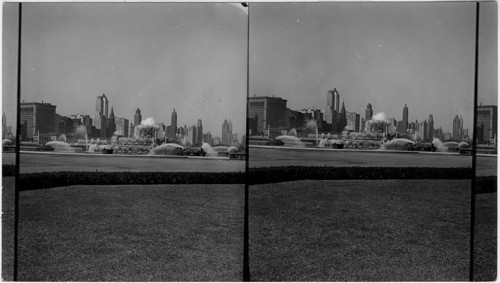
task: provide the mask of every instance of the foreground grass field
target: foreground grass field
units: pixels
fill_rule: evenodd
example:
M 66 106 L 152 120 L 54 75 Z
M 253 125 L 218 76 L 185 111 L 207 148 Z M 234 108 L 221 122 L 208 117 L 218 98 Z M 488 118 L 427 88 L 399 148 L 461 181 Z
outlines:
M 433 281 L 468 280 L 470 211 L 470 180 L 365 180 L 361 181 L 303 181 L 251 186 L 250 193 L 250 264 L 251 280 L 258 281 Z
M 237 281 L 242 279 L 243 215 L 244 185 L 184 185 L 80 186 L 21 192 L 20 207 L 19 258 L 19 279 L 23 281 L 217 281 Z M 3 272 L 4 279 L 10 278 Z
M 469 180 L 411 180 L 313 181 L 309 180 L 250 186 L 250 250 L 251 280 L 259 280 L 467 280 L 469 247 Z M 120 281 L 154 281 L 241 280 L 243 237 L 243 185 L 141 185 L 85 186 L 80 185 L 67 187 L 21 192 L 20 253 L 19 278 L 23 280 Z M 496 276 L 496 192 L 477 195 L 475 250 L 475 280 L 494 280 Z M 2 279 L 12 281 L 13 247 L 13 177 L 4 178 L 2 196 Z
M 474 266 L 474 281 L 497 281 L 497 223 L 498 219 L 497 214 L 497 193 L 485 193 L 476 196 L 476 215 L 474 256 L 475 257 Z

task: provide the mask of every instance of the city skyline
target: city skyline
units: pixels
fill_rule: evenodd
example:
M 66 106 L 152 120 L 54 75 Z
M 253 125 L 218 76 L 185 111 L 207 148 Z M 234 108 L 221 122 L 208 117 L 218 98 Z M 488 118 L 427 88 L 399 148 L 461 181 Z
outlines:
M 21 100 L 35 102 L 48 102 L 58 106 L 58 113 L 62 115 L 81 113 L 93 115 L 95 111 L 94 98 L 105 93 L 115 111 L 116 116 L 133 120 L 135 109 L 140 108 L 144 119 L 149 117 L 169 125 L 171 113 L 174 107 L 179 114 L 178 125 L 196 124 L 201 117 L 205 131 L 220 135 L 222 121 L 231 119 L 235 132 L 242 136 L 245 132 L 245 115 L 246 93 L 247 15 L 244 10 L 234 5 L 210 3 L 114 3 L 23 3 L 22 39 L 22 91 Z M 8 121 L 15 121 L 15 107 L 15 103 L 17 67 L 17 3 L 5 3 L 4 8 L 4 110 Z
M 451 129 L 454 114 L 461 114 L 464 118 L 464 128 L 472 129 L 474 88 L 475 22 L 476 3 L 256 3 L 250 6 L 250 96 L 277 96 L 290 101 L 288 107 L 292 109 L 311 108 L 323 109 L 327 106 L 326 91 L 336 88 L 343 98 L 347 110 L 363 114 L 368 103 L 372 104 L 374 113 L 384 112 L 388 116 L 400 120 L 402 107 L 406 104 L 411 108 L 409 121 L 426 119 L 430 113 L 443 128 Z M 496 3 L 481 3 L 479 59 L 479 72 L 478 103 L 497 105 L 496 22 Z
M 132 121 L 135 108 L 141 108 L 144 118 L 153 117 L 156 121 L 170 124 L 170 112 L 175 108 L 180 113 L 178 125 L 196 124 L 198 118 L 204 119 L 204 128 L 213 133 L 220 132 L 220 121 L 231 119 L 235 130 L 241 137 L 245 132 L 244 116 L 246 87 L 246 9 L 238 4 L 193 4 L 157 3 L 152 6 L 143 4 L 75 3 L 26 3 L 23 7 L 23 101 L 45 101 L 57 105 L 61 115 L 80 113 L 92 115 L 94 106 L 83 101 L 104 93 L 112 98 L 116 116 Z M 375 114 L 381 112 L 400 121 L 402 105 L 407 104 L 411 109 L 408 121 L 427 119 L 429 114 L 446 129 L 452 128 L 452 120 L 455 114 L 464 115 L 464 128 L 472 129 L 472 97 L 473 49 L 469 39 L 474 36 L 475 16 L 475 3 L 458 3 L 281 3 L 279 7 L 266 3 L 250 4 L 250 96 L 279 96 L 290 101 L 289 108 L 325 108 L 324 92 L 335 88 L 340 92 L 348 110 L 363 115 L 367 103 L 371 103 Z M 496 9 L 489 9 L 494 3 L 481 2 L 479 50 L 479 82 L 478 105 L 497 105 L 496 56 Z M 4 7 L 4 43 L 3 108 L 8 124 L 15 128 L 15 108 L 17 48 L 17 3 L 7 3 Z M 189 43 L 208 42 L 210 46 L 224 47 L 224 51 L 203 62 L 228 62 L 235 58 L 241 68 L 212 68 L 229 75 L 238 82 L 211 83 L 213 76 L 202 78 L 213 69 L 191 60 L 186 68 L 177 55 L 188 53 L 186 45 L 178 44 L 183 38 Z M 170 91 L 169 85 L 152 71 L 145 71 L 150 63 L 156 69 L 166 68 L 170 59 L 185 73 L 200 66 L 205 72 L 195 72 L 194 79 L 174 74 L 178 68 L 169 68 L 167 81 L 174 81 L 174 89 L 197 89 L 184 98 L 185 93 Z M 426 75 L 424 65 L 440 55 L 445 59 L 455 59 L 435 69 L 453 72 L 422 83 L 422 77 L 427 78 L 438 71 L 433 69 Z M 405 75 L 416 74 L 415 80 L 399 81 L 379 87 L 367 86 L 378 77 L 381 84 L 402 68 Z M 133 69 L 117 59 L 129 54 L 135 54 L 148 60 L 137 60 L 140 70 L 136 78 L 123 69 Z M 461 90 L 436 99 L 430 89 L 440 84 L 438 80 L 444 78 L 441 88 Z M 207 34 L 220 34 L 217 39 L 231 38 L 230 43 L 238 43 L 240 48 L 232 48 L 228 54 L 226 45 L 212 42 Z M 145 53 L 150 50 L 159 51 L 160 47 L 140 48 L 162 40 L 167 43 L 165 49 L 157 59 Z M 50 63 L 62 68 L 56 75 L 72 74 L 72 80 L 57 78 L 54 82 L 45 78 L 51 77 Z M 164 32 L 153 33 L 147 38 L 145 23 L 154 23 L 153 27 L 169 26 Z M 52 60 L 55 55 L 84 64 L 65 65 Z M 107 86 L 84 93 L 79 89 L 91 86 L 95 77 L 99 85 Z M 404 56 L 423 60 L 414 67 L 396 63 L 408 63 Z M 78 43 L 90 48 L 81 54 L 70 49 Z M 213 123 L 197 113 L 212 109 L 209 116 L 217 116 Z M 158 13 L 176 14 L 172 20 L 159 20 Z M 200 47 L 191 47 L 202 60 L 207 53 Z M 110 22 L 109 31 L 99 31 L 96 24 Z M 408 22 L 396 27 L 389 26 L 392 22 L 400 23 L 409 10 Z M 378 72 L 372 71 L 384 58 L 388 64 Z M 127 28 L 132 30 L 131 47 L 124 47 L 128 37 Z M 405 89 L 406 96 L 394 96 L 397 88 Z M 264 54 L 260 50 L 276 51 L 271 47 L 281 48 L 281 52 Z M 221 115 L 221 109 L 231 108 L 232 115 Z M 219 94 L 219 86 L 225 86 L 223 99 L 213 93 Z M 318 57 L 326 51 L 323 64 L 317 65 Z M 85 36 L 83 40 L 70 31 L 82 31 Z M 205 94 L 203 84 L 209 84 L 212 92 Z M 142 16 L 153 10 L 157 10 L 150 19 Z M 301 80 L 307 73 L 300 70 L 310 70 L 313 75 Z M 231 90 L 236 84 L 240 94 L 232 94 Z M 266 62 L 275 65 L 261 72 Z M 437 107 L 448 102 L 451 110 Z M 214 17 L 222 20 L 223 25 L 212 22 Z M 462 78 L 466 79 L 451 88 L 452 83 Z M 228 55 L 233 55 L 230 60 L 216 60 Z M 107 79 L 126 83 L 112 85 Z M 206 23 L 207 28 L 200 29 L 199 21 Z M 188 82 L 201 82 L 192 88 Z M 402 47 L 406 47 L 413 52 L 406 54 Z M 288 75 L 294 72 L 299 74 L 299 78 Z M 174 77 L 183 81 L 180 87 Z M 96 23 L 83 23 L 94 18 Z M 277 36 L 270 37 L 276 35 L 275 30 L 283 31 Z M 168 40 L 171 36 L 178 46 Z M 197 18 L 191 22 L 183 18 Z M 413 88 L 419 78 L 421 84 Z M 101 40 L 89 42 L 93 37 Z M 277 16 L 265 18 L 270 13 Z M 198 34 L 203 39 L 194 39 Z

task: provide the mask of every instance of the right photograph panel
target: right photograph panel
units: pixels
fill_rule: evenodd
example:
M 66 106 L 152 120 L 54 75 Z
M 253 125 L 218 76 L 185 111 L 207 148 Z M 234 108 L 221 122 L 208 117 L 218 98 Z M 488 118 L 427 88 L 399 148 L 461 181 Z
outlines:
M 476 156 L 475 204 L 474 231 L 474 265 L 473 280 L 478 281 L 495 281 L 497 277 L 497 201 L 497 157 L 498 139 L 497 135 L 498 119 L 498 60 L 497 29 L 498 11 L 496 2 L 480 3 L 478 54 L 478 90 L 476 118 L 476 143 L 477 151 Z
M 249 251 L 251 280 L 260 281 L 435 281 L 468 280 L 470 275 L 470 242 L 472 157 L 471 153 L 474 124 L 474 100 L 477 8 L 475 2 L 449 3 L 249 3 L 249 77 L 248 118 L 249 144 Z

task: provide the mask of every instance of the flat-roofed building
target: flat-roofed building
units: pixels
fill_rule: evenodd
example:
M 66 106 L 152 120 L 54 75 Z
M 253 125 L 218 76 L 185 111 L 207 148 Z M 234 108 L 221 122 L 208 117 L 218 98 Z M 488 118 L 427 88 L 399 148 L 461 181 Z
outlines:
M 20 107 L 20 111 L 21 135 L 22 140 L 32 140 L 35 136 L 47 134 L 51 133 L 56 135 L 59 134 L 59 122 L 56 115 L 56 106 L 49 103 L 43 103 L 43 100 L 42 103 L 35 102 L 21 103 Z
M 487 142 L 496 138 L 497 134 L 497 106 L 493 105 L 479 105 L 477 108 L 477 126 L 483 130 L 478 133 L 478 141 L 483 143 Z
M 269 125 L 271 128 L 284 127 L 289 126 L 289 118 L 287 117 L 287 113 L 286 106 L 287 100 L 283 99 L 279 97 L 259 96 L 249 97 L 249 105 L 248 118 L 254 118 L 257 114 L 257 132 L 262 134 Z

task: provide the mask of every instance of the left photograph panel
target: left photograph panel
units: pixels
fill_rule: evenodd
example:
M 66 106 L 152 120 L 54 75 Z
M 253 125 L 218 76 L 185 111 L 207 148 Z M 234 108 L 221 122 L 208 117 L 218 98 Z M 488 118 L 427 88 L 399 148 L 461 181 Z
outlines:
M 25 281 L 200 281 L 238 281 L 242 279 L 244 190 L 247 78 L 248 12 L 242 4 L 214 3 L 22 3 L 5 3 L 3 7 L 3 118 L 3 165 L 14 164 L 16 155 L 5 150 L 15 146 L 16 117 L 20 115 L 20 181 L 16 187 L 19 192 L 19 240 L 17 244 L 18 258 L 14 258 L 4 250 L 2 279 L 7 280 L 14 278 L 13 260 L 17 262 L 17 279 Z M 16 113 L 18 43 L 20 43 L 20 113 Z M 14 184 L 11 189 L 4 187 L 3 212 L 14 209 L 6 195 L 14 191 Z M 13 225 L 3 225 L 3 235 L 12 234 Z

